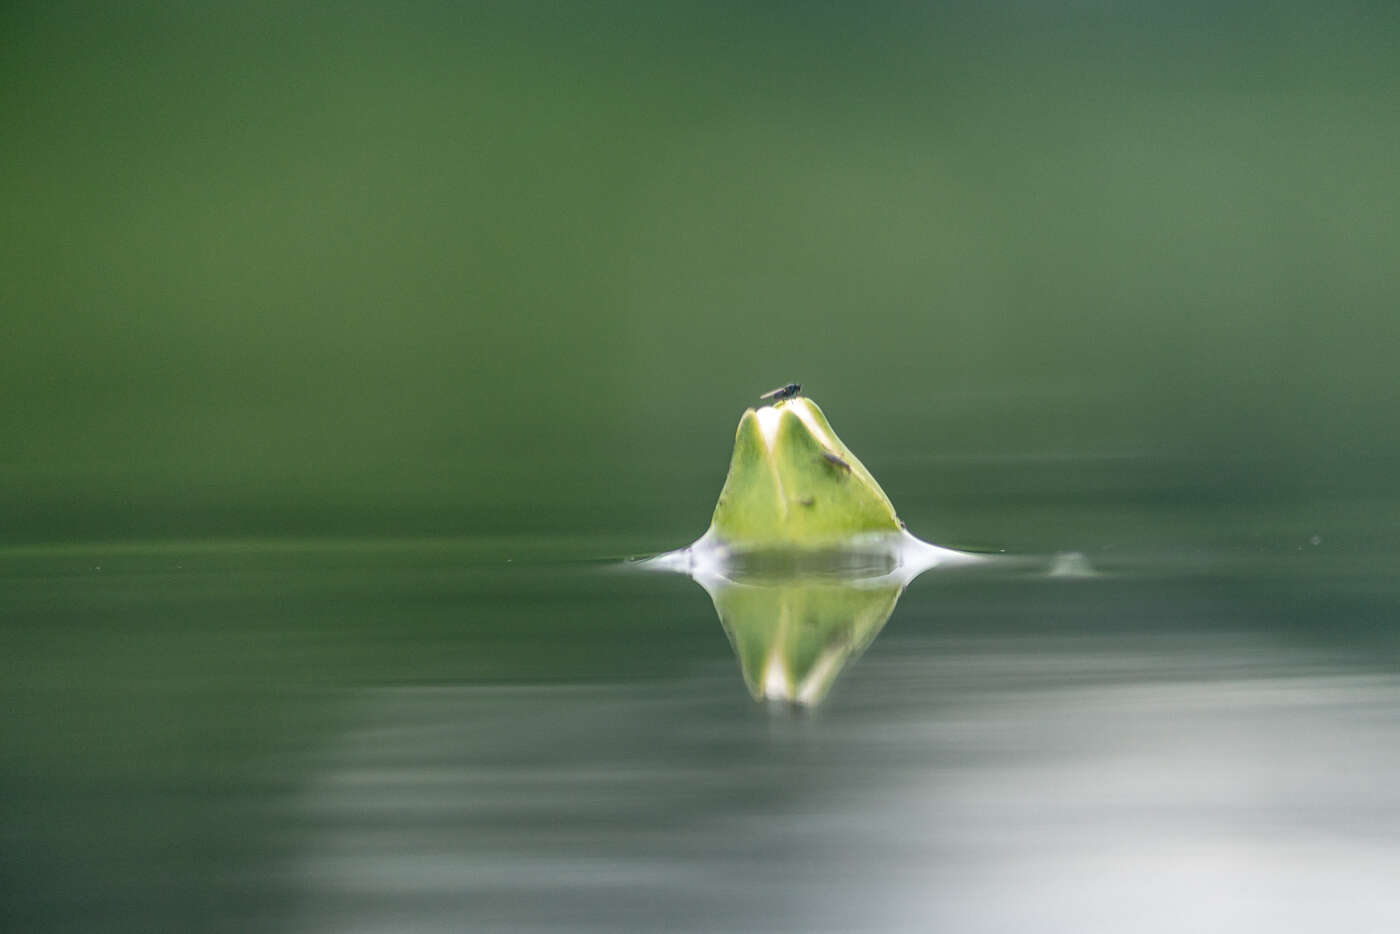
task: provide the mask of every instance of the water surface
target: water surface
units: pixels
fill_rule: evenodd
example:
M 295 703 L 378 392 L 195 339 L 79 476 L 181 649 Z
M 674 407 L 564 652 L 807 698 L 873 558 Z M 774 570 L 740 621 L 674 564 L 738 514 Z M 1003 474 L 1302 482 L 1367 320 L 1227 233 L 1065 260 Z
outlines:
M 1051 576 L 1022 568 L 933 570 L 910 585 L 881 633 L 815 709 L 753 702 L 707 594 L 685 577 L 636 573 L 587 556 L 577 541 L 242 543 L 9 550 L 4 557 L 3 859 L 6 927 L 16 930 L 571 931 L 857 931 L 1386 930 L 1400 918 L 1400 784 L 1400 684 L 1391 625 L 1397 595 L 1388 560 L 1310 549 L 1291 560 L 1229 551 L 1098 562 L 1096 576 Z

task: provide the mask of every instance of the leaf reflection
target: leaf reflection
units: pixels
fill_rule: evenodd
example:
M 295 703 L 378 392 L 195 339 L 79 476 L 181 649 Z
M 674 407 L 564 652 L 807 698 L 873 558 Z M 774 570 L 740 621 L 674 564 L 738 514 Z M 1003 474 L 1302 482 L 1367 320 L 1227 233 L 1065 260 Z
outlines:
M 840 548 L 741 550 L 729 548 L 707 536 L 688 548 L 657 556 L 643 563 L 647 568 L 689 574 L 709 595 L 738 660 L 745 683 L 754 698 L 812 707 L 822 702 L 845 666 L 864 651 L 887 623 L 903 591 L 913 579 L 931 568 L 981 561 L 979 556 L 933 546 L 905 533 L 859 536 Z

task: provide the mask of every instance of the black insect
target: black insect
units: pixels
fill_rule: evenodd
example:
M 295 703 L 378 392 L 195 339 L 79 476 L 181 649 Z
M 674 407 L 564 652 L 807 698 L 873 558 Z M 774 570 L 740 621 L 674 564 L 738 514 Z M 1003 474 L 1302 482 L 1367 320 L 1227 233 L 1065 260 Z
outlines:
M 850 472 L 851 468 L 849 463 L 839 456 L 829 451 L 823 450 L 822 457 L 829 463 L 839 469 Z
M 801 390 L 801 385 L 796 383 L 790 383 L 765 393 L 760 396 L 760 401 L 767 402 L 774 402 L 794 397 L 800 394 Z

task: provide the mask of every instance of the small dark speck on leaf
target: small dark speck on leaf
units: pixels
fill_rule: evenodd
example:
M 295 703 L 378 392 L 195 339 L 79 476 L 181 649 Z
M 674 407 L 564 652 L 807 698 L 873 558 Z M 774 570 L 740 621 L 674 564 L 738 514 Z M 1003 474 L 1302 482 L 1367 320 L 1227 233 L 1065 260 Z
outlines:
M 851 470 L 850 465 L 840 456 L 828 451 L 823 451 L 822 455 L 825 460 L 834 466 L 847 472 Z
M 799 500 L 800 504 L 806 507 L 810 507 L 814 505 L 815 501 L 814 497 L 808 496 L 809 497 L 804 497 Z

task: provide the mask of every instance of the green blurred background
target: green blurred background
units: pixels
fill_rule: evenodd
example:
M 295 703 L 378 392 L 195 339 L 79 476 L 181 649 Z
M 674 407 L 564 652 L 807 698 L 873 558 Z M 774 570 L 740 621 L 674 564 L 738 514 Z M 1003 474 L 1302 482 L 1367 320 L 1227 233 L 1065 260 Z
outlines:
M 881 480 L 913 529 L 956 545 L 1120 540 L 1174 510 L 1276 507 L 1306 524 L 1350 508 L 1382 535 L 1400 449 L 1395 430 L 1400 172 L 1400 64 L 1394 4 L 1036 3 L 193 4 L 132 2 L 118 5 L 8 4 L 0 15 L 0 199 L 7 217 L 0 243 L 0 540 L 13 544 L 78 540 L 572 532 L 614 535 L 638 548 L 679 544 L 705 528 L 740 410 L 772 385 L 800 379 Z

